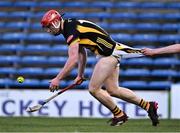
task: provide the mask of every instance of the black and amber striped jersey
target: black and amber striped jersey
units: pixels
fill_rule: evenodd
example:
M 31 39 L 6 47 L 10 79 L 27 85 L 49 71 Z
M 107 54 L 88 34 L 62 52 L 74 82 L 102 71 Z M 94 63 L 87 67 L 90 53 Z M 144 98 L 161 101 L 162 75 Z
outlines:
M 77 42 L 79 42 L 79 45 L 83 46 L 88 49 L 89 49 L 94 53 L 98 55 L 108 56 L 111 55 L 116 45 L 116 42 L 113 40 L 111 38 L 107 32 L 97 25 L 96 24 L 89 21 L 83 20 L 70 19 L 66 19 L 64 22 L 64 28 L 63 33 L 62 33 L 65 38 L 68 45 L 72 45 L 76 43 Z

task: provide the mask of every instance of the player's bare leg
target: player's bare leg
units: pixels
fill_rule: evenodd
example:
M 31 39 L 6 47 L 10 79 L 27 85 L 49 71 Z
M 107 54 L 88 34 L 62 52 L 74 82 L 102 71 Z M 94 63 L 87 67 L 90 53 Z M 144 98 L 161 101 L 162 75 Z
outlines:
M 119 87 L 119 67 L 115 67 L 117 68 L 114 68 L 111 74 L 104 82 L 104 84 L 107 90 L 110 95 L 121 99 L 134 104 L 138 105 L 140 103 L 141 99 L 141 98 L 136 95 L 132 90 L 122 87 Z
M 104 57 L 99 60 L 94 69 L 92 76 L 90 80 L 89 87 L 89 92 L 98 100 L 109 109 L 112 110 L 116 105 L 113 101 L 111 97 L 106 91 L 101 89 L 102 85 L 105 80 L 111 73 L 113 69 L 112 69 L 115 65 L 116 63 L 117 65 L 117 60 L 113 60 L 113 57 L 109 57 L 111 56 L 107 57 Z
M 147 111 L 149 116 L 152 121 L 153 126 L 155 126 L 159 123 L 157 113 L 157 103 L 155 102 L 148 102 L 137 96 L 134 92 L 129 89 L 121 87 L 120 88 L 118 83 L 119 75 L 119 67 L 117 67 L 112 71 L 111 76 L 110 76 L 106 79 L 104 83 L 105 83 L 105 86 L 107 90 L 110 95 L 124 100 L 128 102 L 133 103 L 139 106 Z
M 89 90 L 92 95 L 111 111 L 114 115 L 123 115 L 123 112 L 117 107 L 112 98 L 107 91 L 106 91 L 102 89 L 101 88 L 106 78 L 110 75 L 117 64 L 118 63 L 116 59 L 113 57 L 104 57 L 100 59 L 96 65 L 89 84 Z

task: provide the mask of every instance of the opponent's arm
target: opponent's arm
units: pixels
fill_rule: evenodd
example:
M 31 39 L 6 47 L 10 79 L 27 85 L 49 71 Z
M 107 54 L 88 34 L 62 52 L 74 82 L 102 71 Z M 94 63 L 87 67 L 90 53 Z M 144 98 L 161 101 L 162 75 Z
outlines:
M 153 56 L 154 55 L 165 54 L 176 53 L 180 53 L 180 44 L 176 44 L 172 45 L 160 48 L 152 49 L 148 48 L 145 48 L 142 50 L 143 54 Z
M 79 56 L 79 44 L 78 42 L 74 44 L 69 46 L 68 53 L 68 58 L 63 68 L 58 74 L 56 77 L 57 78 L 60 80 L 61 80 L 66 77 L 69 72 L 73 69 L 73 66 L 74 68 L 76 64 L 77 64 Z

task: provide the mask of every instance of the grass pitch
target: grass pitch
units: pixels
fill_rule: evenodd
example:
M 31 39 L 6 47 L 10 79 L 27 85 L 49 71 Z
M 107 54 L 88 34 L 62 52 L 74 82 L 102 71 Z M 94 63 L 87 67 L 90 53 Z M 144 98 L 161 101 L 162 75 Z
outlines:
M 148 119 L 140 119 L 136 120 L 131 119 L 126 123 L 121 126 L 117 127 L 112 127 L 110 126 L 105 122 L 109 119 L 105 119 L 85 118 L 53 118 L 33 117 L 0 117 L 0 132 L 180 132 L 180 120 L 160 120 L 160 126 L 156 127 L 151 126 L 151 121 Z

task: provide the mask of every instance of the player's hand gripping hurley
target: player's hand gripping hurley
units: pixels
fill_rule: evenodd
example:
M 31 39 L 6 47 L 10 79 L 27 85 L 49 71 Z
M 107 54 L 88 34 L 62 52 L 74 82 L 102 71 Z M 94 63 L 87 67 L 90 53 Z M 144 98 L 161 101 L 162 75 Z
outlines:
M 39 110 L 47 103 L 53 99 L 67 90 L 74 88 L 76 85 L 80 85 L 84 80 L 85 82 L 85 79 L 81 79 L 76 83 L 74 83 L 59 91 L 59 92 L 45 100 L 41 103 L 37 104 L 37 105 L 32 107 L 28 107 L 26 110 L 28 112 L 34 112 Z

